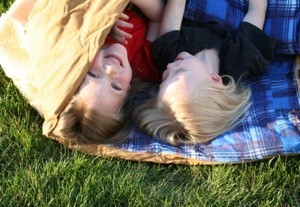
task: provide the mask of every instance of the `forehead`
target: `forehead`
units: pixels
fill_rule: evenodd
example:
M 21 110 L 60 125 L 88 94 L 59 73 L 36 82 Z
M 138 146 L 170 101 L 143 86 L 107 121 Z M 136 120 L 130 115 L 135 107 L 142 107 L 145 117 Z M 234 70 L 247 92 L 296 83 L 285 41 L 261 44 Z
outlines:
M 181 99 L 185 99 L 189 96 L 188 95 L 187 93 L 191 90 L 187 90 L 188 87 L 184 81 L 175 81 L 175 82 L 164 84 L 161 85 L 158 92 L 158 98 L 160 101 L 170 103 L 168 102 L 176 101 Z
M 175 95 L 180 92 L 185 91 L 194 90 L 194 88 L 196 88 L 200 87 L 206 83 L 206 77 L 199 75 L 192 70 L 185 70 L 185 71 L 171 75 L 165 80 L 160 84 L 160 86 L 159 91 L 165 93 L 172 93 Z
M 164 102 L 166 101 L 168 103 L 175 102 L 179 101 L 179 102 L 191 100 L 198 92 L 203 90 L 205 88 L 212 87 L 214 84 L 212 80 L 207 78 L 204 79 L 192 77 L 192 79 L 187 78 L 178 78 L 173 81 L 166 82 L 161 84 L 158 93 L 158 99 L 159 99 Z M 197 80 L 192 80 L 195 78 Z

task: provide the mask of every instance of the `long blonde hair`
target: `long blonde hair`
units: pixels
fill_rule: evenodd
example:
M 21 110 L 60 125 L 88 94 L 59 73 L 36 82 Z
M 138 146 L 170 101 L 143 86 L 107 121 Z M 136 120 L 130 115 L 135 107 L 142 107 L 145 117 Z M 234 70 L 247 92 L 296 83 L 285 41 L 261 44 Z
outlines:
M 71 141 L 87 143 L 116 143 L 121 142 L 129 138 L 129 135 L 132 124 L 132 102 L 136 94 L 141 92 L 151 85 L 148 83 L 144 83 L 138 80 L 133 80 L 131 88 L 129 94 L 128 99 L 114 117 L 107 116 L 94 109 L 87 108 L 84 100 L 78 95 L 74 95 L 72 99 L 67 106 L 60 116 L 58 123 L 53 133 L 54 136 L 69 140 Z
M 169 105 L 157 99 L 157 97 L 151 99 L 144 104 L 136 108 L 134 112 L 135 123 L 144 131 L 153 136 L 174 145 L 182 143 L 189 144 L 203 143 L 208 141 L 239 124 L 247 111 L 251 104 L 250 100 L 251 94 L 251 90 L 242 86 L 237 86 L 234 80 L 228 76 L 230 80 L 228 84 L 221 87 L 214 86 L 203 89 L 194 94 L 193 98 L 188 100 L 176 99 L 169 103 L 173 105 Z

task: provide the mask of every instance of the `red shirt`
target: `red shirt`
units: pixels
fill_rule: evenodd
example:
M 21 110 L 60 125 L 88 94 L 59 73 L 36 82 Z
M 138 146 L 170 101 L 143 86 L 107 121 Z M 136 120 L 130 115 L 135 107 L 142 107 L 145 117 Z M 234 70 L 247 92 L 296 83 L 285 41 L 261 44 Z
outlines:
M 133 28 L 122 28 L 122 30 L 127 32 L 132 35 L 132 39 L 127 39 L 128 43 L 123 45 L 127 49 L 128 59 L 131 66 L 132 67 L 133 77 L 137 77 L 147 81 L 160 81 L 161 77 L 159 74 L 158 70 L 153 61 L 151 53 L 151 42 L 146 39 L 148 22 L 147 18 L 138 15 L 135 11 L 131 10 L 126 10 L 125 12 L 129 17 L 128 22 L 133 24 Z M 107 44 L 117 43 L 114 39 L 108 36 L 105 42 Z

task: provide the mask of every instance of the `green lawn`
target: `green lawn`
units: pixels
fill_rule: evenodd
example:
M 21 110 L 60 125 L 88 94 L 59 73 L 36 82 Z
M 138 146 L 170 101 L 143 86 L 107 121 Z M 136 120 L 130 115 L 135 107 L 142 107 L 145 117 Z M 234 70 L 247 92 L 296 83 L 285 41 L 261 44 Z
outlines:
M 228 206 L 300 206 L 300 156 L 276 158 L 261 162 L 237 165 L 195 166 L 163 165 L 148 163 L 142 163 L 106 158 L 99 158 L 73 151 L 53 141 L 42 136 L 41 132 L 42 120 L 39 116 L 27 103 L 10 80 L 6 77 L 0 68 L 0 181 L 0 206 L 6 207 L 29 206 L 54 206 L 143 206 Z M 0 11 L 4 12 L 10 3 L 0 1 Z

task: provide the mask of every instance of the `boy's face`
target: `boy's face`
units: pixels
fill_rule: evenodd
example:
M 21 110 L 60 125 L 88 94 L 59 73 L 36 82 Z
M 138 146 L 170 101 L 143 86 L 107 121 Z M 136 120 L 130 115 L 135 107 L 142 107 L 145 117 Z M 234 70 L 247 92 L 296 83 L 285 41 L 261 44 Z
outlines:
M 186 52 L 181 52 L 177 57 L 174 62 L 167 65 L 167 68 L 164 72 L 162 76 L 162 82 L 160 85 L 158 96 L 158 100 L 169 105 L 171 105 L 173 101 L 180 100 L 185 100 L 189 101 L 197 91 L 201 90 L 201 88 L 208 87 L 212 85 L 222 85 L 222 79 L 218 74 L 209 72 L 208 68 L 209 66 L 207 62 L 203 59 L 194 56 Z
M 86 103 L 88 108 L 93 108 L 101 112 L 106 115 L 112 116 L 117 113 L 118 110 L 121 106 L 125 100 L 129 89 L 130 89 L 130 84 L 132 77 L 132 71 L 130 65 L 128 61 L 127 52 L 124 46 L 120 44 L 113 44 L 101 48 L 97 54 L 91 67 L 87 75 L 81 84 L 78 91 L 78 95 L 81 96 Z

